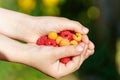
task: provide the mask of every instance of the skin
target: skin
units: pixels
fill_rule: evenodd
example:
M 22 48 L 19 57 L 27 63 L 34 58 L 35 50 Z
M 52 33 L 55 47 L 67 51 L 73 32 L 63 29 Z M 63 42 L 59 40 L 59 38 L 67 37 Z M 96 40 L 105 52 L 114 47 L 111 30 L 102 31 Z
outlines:
M 89 39 L 87 35 L 87 34 L 89 30 L 82 25 L 78 22 L 70 20 L 65 18 L 57 17 L 44 16 L 42 17 L 35 17 L 12 11 L 0 8 L 0 45 L 3 45 L 1 46 L 0 47 L 0 59 L 6 61 L 15 62 L 27 65 L 32 67 L 50 76 L 55 78 L 59 78 L 66 75 L 71 73 L 77 70 L 81 65 L 84 61 L 86 59 L 91 55 L 94 53 L 94 45 Z M 59 32 L 63 30 L 73 30 L 77 32 L 80 32 L 83 36 L 82 41 L 80 44 L 73 46 L 55 47 L 41 46 L 37 46 L 36 44 L 36 40 L 41 36 L 47 34 L 52 31 Z M 70 57 L 68 56 L 73 56 L 72 60 L 70 61 L 66 64 L 59 62 L 59 58 L 60 59 L 64 57 Z M 26 44 L 21 43 L 13 39 L 16 39 L 21 40 L 26 42 Z

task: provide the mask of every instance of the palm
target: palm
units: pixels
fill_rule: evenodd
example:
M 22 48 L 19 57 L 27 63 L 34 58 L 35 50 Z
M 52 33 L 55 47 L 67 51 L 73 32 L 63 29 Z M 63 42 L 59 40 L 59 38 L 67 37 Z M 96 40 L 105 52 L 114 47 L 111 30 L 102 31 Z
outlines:
M 27 59 L 30 59 L 25 61 L 28 61 L 25 63 L 24 64 L 31 66 L 43 72 L 44 73 L 45 73 L 53 77 L 57 77 L 66 75 L 72 72 L 73 72 L 78 69 L 84 60 L 84 58 L 83 57 L 85 52 L 81 53 L 81 55 L 77 56 L 77 55 L 73 57 L 71 61 L 70 61 L 66 64 L 61 63 L 61 62 L 58 60 L 62 57 L 57 55 L 59 54 L 60 56 L 59 52 L 60 54 L 60 51 L 55 50 L 59 48 L 52 47 L 38 46 L 30 44 L 26 44 L 27 46 L 25 51 L 27 51 L 28 57 Z M 65 54 L 63 53 L 61 51 L 61 54 Z

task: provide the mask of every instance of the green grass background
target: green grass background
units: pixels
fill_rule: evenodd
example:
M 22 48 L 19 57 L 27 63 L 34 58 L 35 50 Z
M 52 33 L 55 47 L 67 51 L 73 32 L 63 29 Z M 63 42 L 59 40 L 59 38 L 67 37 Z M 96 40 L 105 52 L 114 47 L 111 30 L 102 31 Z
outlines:
M 53 79 L 45 75 L 39 71 L 27 66 L 21 64 L 6 62 L 0 61 L 0 80 L 47 80 L 45 79 L 49 80 L 53 80 Z

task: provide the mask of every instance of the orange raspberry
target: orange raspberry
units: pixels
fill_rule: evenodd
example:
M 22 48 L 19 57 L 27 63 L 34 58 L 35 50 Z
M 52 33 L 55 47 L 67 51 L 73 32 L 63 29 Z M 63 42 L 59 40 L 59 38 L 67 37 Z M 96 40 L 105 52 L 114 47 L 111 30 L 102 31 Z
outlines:
M 56 32 L 51 32 L 48 34 L 48 38 L 51 39 L 56 40 L 56 39 L 58 35 Z
M 82 36 L 81 34 L 77 32 L 76 35 L 73 35 L 73 39 L 79 42 L 80 40 L 81 42 Z
M 58 44 L 61 46 L 66 46 L 70 45 L 70 44 L 69 40 L 65 39 L 62 39 L 60 43 Z
M 56 43 L 59 44 L 63 38 L 59 36 L 58 36 L 56 40 Z
M 73 40 L 69 42 L 71 43 L 69 44 L 73 45 L 77 45 L 79 43 L 75 40 Z

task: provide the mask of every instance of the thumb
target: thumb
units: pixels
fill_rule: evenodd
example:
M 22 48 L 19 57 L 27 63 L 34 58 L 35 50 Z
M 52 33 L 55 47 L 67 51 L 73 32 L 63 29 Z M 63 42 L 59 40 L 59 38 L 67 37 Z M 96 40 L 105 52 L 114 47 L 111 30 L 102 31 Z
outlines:
M 66 31 L 68 29 L 69 31 L 69 29 L 73 30 L 82 34 L 87 34 L 89 31 L 89 29 L 78 22 L 77 21 L 69 20 L 67 21 L 69 22 L 63 21 L 64 26 L 66 26 Z
M 83 43 L 78 44 L 80 45 L 70 46 L 59 47 L 53 50 L 57 53 L 55 53 L 58 59 L 60 58 L 72 56 L 76 56 L 81 54 L 84 49 L 84 45 L 86 44 Z

